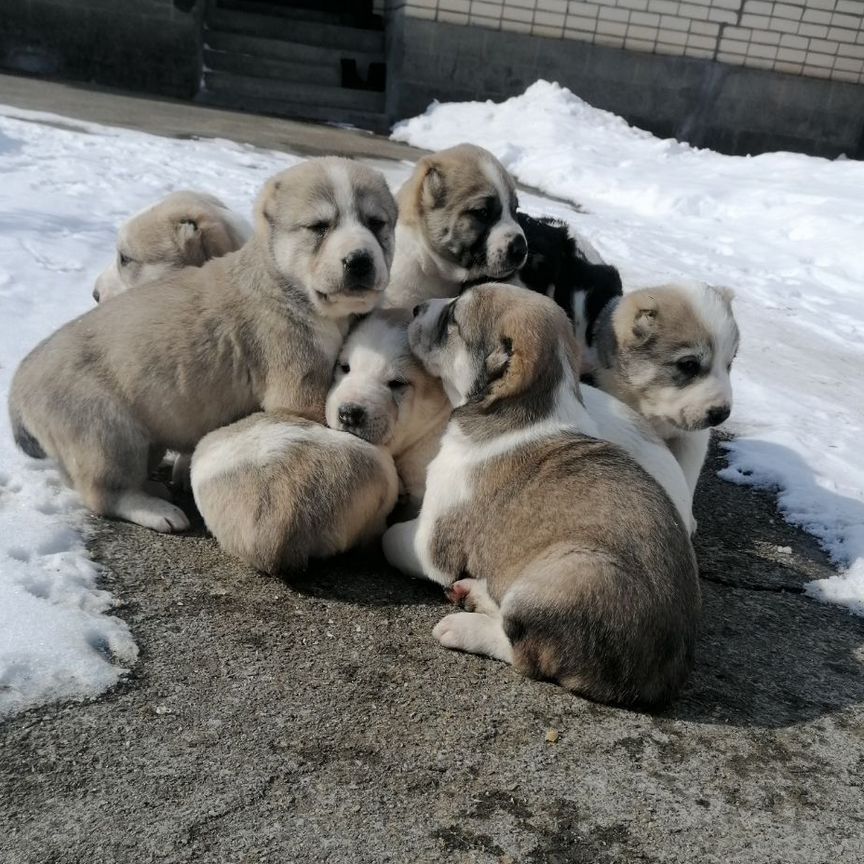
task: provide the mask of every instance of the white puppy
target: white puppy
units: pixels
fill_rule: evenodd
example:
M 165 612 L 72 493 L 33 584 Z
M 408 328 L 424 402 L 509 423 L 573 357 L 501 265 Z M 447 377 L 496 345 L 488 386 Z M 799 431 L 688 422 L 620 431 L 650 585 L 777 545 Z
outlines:
M 686 477 L 692 499 L 708 447 L 711 428 L 727 420 L 732 408 L 731 366 L 738 349 L 739 333 L 731 307 L 732 291 L 693 281 L 637 290 L 611 301 L 598 318 L 594 331 L 597 359 L 594 375 L 598 387 L 625 403 L 646 418 L 675 455 Z
M 375 311 L 355 325 L 342 347 L 334 375 L 334 385 L 327 398 L 326 417 L 329 426 L 351 433 L 388 450 L 395 461 L 403 492 L 415 507 L 419 507 L 424 494 L 427 466 L 437 452 L 444 429 L 449 419 L 451 407 L 439 380 L 429 374 L 411 352 L 406 331 L 412 315 L 404 310 L 389 309 Z
M 192 190 L 182 190 L 169 194 L 166 198 L 132 217 L 119 227 L 115 260 L 97 277 L 93 293 L 94 300 L 100 302 L 129 289 L 160 279 L 187 266 L 199 267 L 207 261 L 237 250 L 250 238 L 252 230 L 248 222 L 213 195 Z

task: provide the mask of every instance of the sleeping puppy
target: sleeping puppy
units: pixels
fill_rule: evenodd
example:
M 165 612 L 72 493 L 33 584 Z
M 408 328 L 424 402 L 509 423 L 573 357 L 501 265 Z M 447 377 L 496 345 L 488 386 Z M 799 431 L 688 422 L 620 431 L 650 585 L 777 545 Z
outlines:
M 429 466 L 426 495 L 418 521 L 394 526 L 383 537 L 387 559 L 404 571 L 428 576 L 473 610 L 446 616 L 432 632 L 444 646 L 503 659 L 528 676 L 553 680 L 588 699 L 625 705 L 660 706 L 676 694 L 692 665 L 701 602 L 694 554 L 680 516 L 663 489 L 620 448 L 591 436 L 597 432 L 578 396 L 578 345 L 564 313 L 549 299 L 512 286 L 487 285 L 470 290 L 456 300 L 423 303 L 409 331 L 412 349 L 430 373 L 440 375 L 455 408 L 437 456 Z
M 449 419 L 451 407 L 439 380 L 429 374 L 411 352 L 407 332 L 412 313 L 403 310 L 389 309 L 374 311 L 354 327 L 343 345 L 334 374 L 334 384 L 327 398 L 326 417 L 329 427 L 352 433 L 375 445 L 385 447 L 394 459 L 401 483 L 401 490 L 417 512 L 425 491 L 427 466 L 437 452 L 441 437 Z
M 13 378 L 9 403 L 12 429 L 18 445 L 31 456 L 54 458 L 92 512 L 124 519 L 162 532 L 187 529 L 186 515 L 147 486 L 148 465 L 166 449 L 189 453 L 205 434 L 260 409 L 283 409 L 321 422 L 334 364 L 353 316 L 369 312 L 383 295 L 392 259 L 395 204 L 381 173 L 344 158 L 312 159 L 274 176 L 265 185 L 256 204 L 256 234 L 240 250 L 117 296 L 61 328 L 27 355 Z
M 563 221 L 545 217 L 535 218 L 519 211 L 517 219 L 525 234 L 528 246 L 527 258 L 518 274 L 519 282 L 527 288 L 552 298 L 566 313 L 573 322 L 577 338 L 582 346 L 582 375 L 590 373 L 596 365 L 594 345 L 594 326 L 601 312 L 610 301 L 622 295 L 622 281 L 616 268 L 605 263 L 593 247 L 581 237 L 574 236 Z
M 598 387 L 630 406 L 648 420 L 676 457 L 686 477 L 692 499 L 707 451 L 711 427 L 721 424 L 729 417 L 732 405 L 730 370 L 739 345 L 739 332 L 731 309 L 732 291 L 698 283 L 684 283 L 630 292 L 607 306 L 595 326 L 597 365 L 594 374 Z
M 237 250 L 249 239 L 252 229 L 243 218 L 229 209 L 215 196 L 191 190 L 182 190 L 170 194 L 160 202 L 142 211 L 121 225 L 118 234 L 116 259 L 97 278 L 93 292 L 94 299 L 99 302 L 134 287 L 163 278 L 187 266 L 199 267 L 207 261 Z
M 305 569 L 310 558 L 326 558 L 378 537 L 386 528 L 386 518 L 396 502 L 399 483 L 393 459 L 385 448 L 282 411 L 260 412 L 206 435 L 197 446 L 192 458 L 191 479 L 194 498 L 207 526 L 224 550 L 260 571 L 271 574 Z
M 426 467 L 436 453 L 451 410 L 439 380 L 428 373 L 411 353 L 406 332 L 411 314 L 401 310 L 377 310 L 357 323 L 343 345 L 325 407 L 328 429 L 282 412 L 259 413 L 206 435 L 195 449 L 191 475 L 193 494 L 207 526 L 225 550 L 268 574 L 304 568 L 310 558 L 329 557 L 381 535 L 401 487 L 417 512 L 424 495 Z
M 456 296 L 465 283 L 481 278 L 485 280 L 504 280 L 515 274 L 524 262 L 527 248 L 524 232 L 516 220 L 517 198 L 513 179 L 492 153 L 474 145 L 462 144 L 422 158 L 398 193 L 399 215 L 396 233 L 396 251 L 386 303 L 392 307 L 410 308 L 428 298 Z

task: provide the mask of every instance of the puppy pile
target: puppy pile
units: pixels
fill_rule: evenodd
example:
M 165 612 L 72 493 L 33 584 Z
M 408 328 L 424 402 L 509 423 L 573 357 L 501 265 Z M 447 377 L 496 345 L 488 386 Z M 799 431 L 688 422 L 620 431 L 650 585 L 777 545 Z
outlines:
M 729 371 L 739 343 L 729 291 L 694 282 L 623 293 L 619 273 L 561 223 L 519 212 L 515 184 L 503 166 L 483 148 L 463 145 L 422 158 L 394 200 L 380 172 L 343 158 L 310 159 L 269 179 L 256 200 L 253 229 L 212 195 L 180 191 L 121 225 L 115 262 L 96 281 L 97 307 L 53 333 L 24 359 L 13 378 L 8 407 L 17 444 L 32 458 L 52 458 L 92 512 L 166 532 L 186 530 L 190 521 L 151 474 L 169 450 L 176 454 L 173 481 L 190 487 L 207 526 L 224 550 L 266 573 L 284 572 L 380 538 L 388 561 L 405 573 L 437 582 L 463 611 L 445 616 L 432 631 L 442 645 L 511 662 L 524 675 L 551 680 L 587 698 L 621 705 L 658 706 L 675 696 L 691 669 L 701 600 L 692 537 L 692 500 L 712 427 L 726 420 L 732 407 Z

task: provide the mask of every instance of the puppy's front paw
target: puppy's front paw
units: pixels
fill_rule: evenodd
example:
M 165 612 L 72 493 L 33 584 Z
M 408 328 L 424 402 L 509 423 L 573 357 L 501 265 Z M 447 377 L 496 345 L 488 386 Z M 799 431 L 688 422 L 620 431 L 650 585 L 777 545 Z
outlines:
M 471 620 L 468 616 L 472 613 L 461 612 L 448 615 L 439 621 L 433 628 L 432 633 L 434 638 L 444 647 L 455 650 L 464 650 L 467 633 L 470 628 Z
M 439 621 L 433 629 L 433 635 L 442 646 L 451 649 L 489 656 L 510 663 L 514 662 L 512 647 L 500 621 L 483 614 L 464 612 L 459 612 L 447 616 Z
M 149 495 L 143 491 L 130 491 L 119 496 L 113 508 L 106 515 L 112 515 L 161 533 L 174 533 L 188 530 L 190 526 L 189 520 L 180 508 L 160 498 Z

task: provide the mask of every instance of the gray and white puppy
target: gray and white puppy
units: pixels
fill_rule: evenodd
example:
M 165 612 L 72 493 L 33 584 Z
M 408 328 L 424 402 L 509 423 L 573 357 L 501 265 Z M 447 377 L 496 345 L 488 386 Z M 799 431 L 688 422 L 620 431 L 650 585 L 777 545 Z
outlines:
M 207 261 L 237 250 L 248 240 L 252 230 L 250 225 L 215 196 L 192 190 L 182 190 L 172 193 L 156 204 L 140 212 L 119 227 L 115 260 L 97 277 L 93 291 L 94 300 L 100 302 L 132 288 L 163 278 L 187 266 L 199 267 Z
M 690 488 L 691 499 L 695 491 L 710 439 L 710 428 L 724 423 L 732 409 L 731 366 L 739 346 L 739 332 L 732 310 L 732 291 L 698 282 L 690 282 L 636 290 L 610 302 L 599 317 L 594 330 L 597 360 L 594 375 L 598 387 L 630 406 L 648 420 L 679 461 Z
M 512 286 L 486 285 L 471 289 L 455 301 L 432 301 L 421 306 L 409 332 L 413 351 L 431 373 L 440 375 L 455 407 L 438 455 L 429 466 L 426 497 L 418 520 L 393 526 L 384 536 L 384 554 L 399 569 L 437 581 L 470 610 L 446 616 L 432 631 L 443 646 L 491 656 L 511 664 L 527 676 L 552 680 L 585 697 L 602 702 L 648 706 L 662 705 L 675 695 L 692 667 L 700 603 L 695 557 L 682 519 L 661 486 L 619 447 L 592 436 L 597 432 L 578 395 L 579 348 L 564 312 L 549 299 Z
M 260 409 L 283 410 L 322 421 L 334 363 L 353 316 L 369 312 L 383 295 L 392 259 L 396 205 L 380 172 L 345 159 L 327 158 L 306 161 L 275 176 L 266 183 L 256 205 L 256 234 L 241 250 L 115 297 L 61 328 L 27 355 L 13 378 L 9 402 L 12 429 L 19 446 L 31 456 L 54 458 L 91 511 L 167 532 L 188 528 L 186 515 L 147 484 L 148 466 L 167 449 L 189 453 L 205 434 Z
M 411 352 L 407 333 L 412 314 L 406 310 L 385 309 L 375 311 L 355 325 L 342 347 L 334 374 L 334 383 L 327 400 L 326 417 L 330 427 L 348 432 L 387 449 L 394 459 L 401 483 L 401 490 L 418 509 L 425 491 L 427 466 L 437 452 L 441 437 L 449 419 L 451 407 L 439 379 L 429 374 Z
M 378 537 L 386 528 L 386 519 L 398 497 L 398 479 L 394 462 L 387 450 L 355 436 L 323 426 L 284 411 L 260 412 L 207 434 L 196 447 L 192 460 L 191 479 L 194 498 L 206 525 L 224 550 L 266 574 L 304 569 L 310 559 L 330 557 Z
M 386 299 L 388 306 L 410 308 L 428 298 L 457 296 L 464 284 L 478 279 L 503 280 L 515 275 L 525 261 L 527 250 L 525 235 L 516 219 L 517 199 L 514 181 L 499 160 L 489 151 L 471 144 L 463 144 L 420 158 L 411 176 L 398 192 L 399 216 L 396 233 L 396 252 Z

